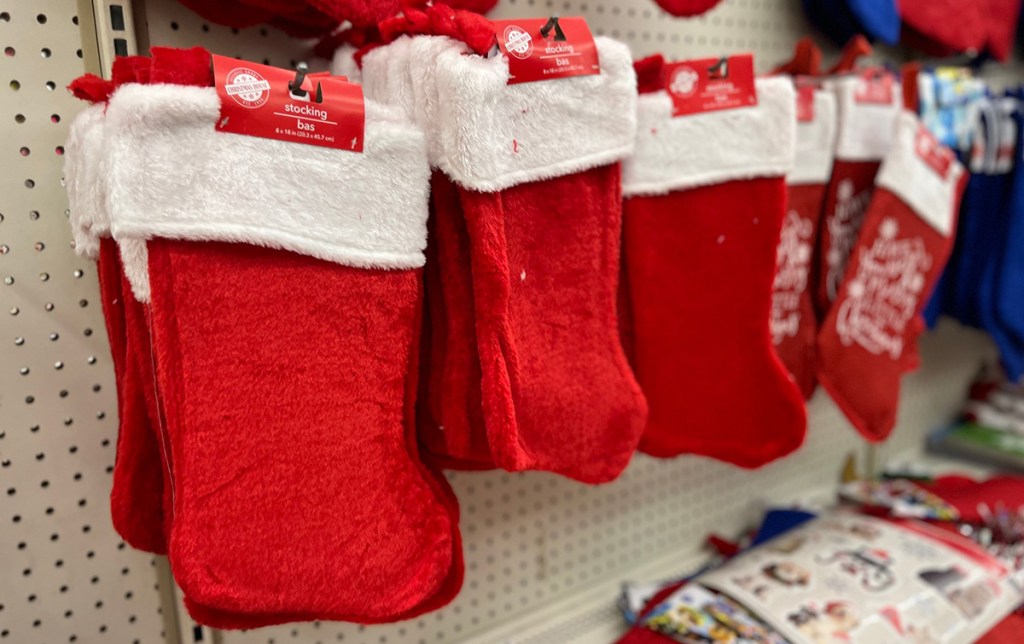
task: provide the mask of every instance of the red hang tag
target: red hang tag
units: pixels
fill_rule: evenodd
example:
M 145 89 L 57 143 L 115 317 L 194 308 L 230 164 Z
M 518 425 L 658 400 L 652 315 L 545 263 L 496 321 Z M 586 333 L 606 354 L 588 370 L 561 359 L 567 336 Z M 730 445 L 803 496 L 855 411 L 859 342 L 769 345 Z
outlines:
M 221 116 L 215 128 L 219 131 L 358 152 L 362 152 L 365 122 L 365 108 L 362 88 L 339 77 L 329 77 L 321 74 L 307 75 L 301 86 L 306 96 L 295 95 L 288 86 L 297 76 L 294 71 L 213 55 L 213 63 L 216 89 L 221 102 Z
M 722 59 L 711 58 L 669 63 L 664 66 L 663 77 L 665 87 L 673 102 L 673 116 L 681 116 L 705 112 L 747 107 L 758 105 L 754 77 L 753 57 L 749 54 L 741 54 Z
M 598 52 L 592 35 L 585 19 L 578 17 L 562 17 L 549 26 L 550 20 L 541 19 L 497 20 L 493 22 L 500 51 L 508 58 L 510 76 L 508 84 L 515 84 L 599 74 L 600 68 Z M 541 33 L 546 30 L 546 36 Z
M 895 78 L 893 74 L 881 68 L 871 68 L 861 74 L 854 96 L 856 103 L 883 104 L 887 105 L 893 103 L 893 89 L 895 82 Z
M 915 149 L 918 156 L 942 178 L 946 179 L 954 158 L 952 150 L 940 144 L 937 139 L 925 126 L 921 125 L 916 133 L 915 142 Z
M 815 86 L 798 78 L 796 82 L 796 89 L 797 99 L 796 114 L 798 122 L 813 122 L 815 117 L 814 104 L 814 98 Z

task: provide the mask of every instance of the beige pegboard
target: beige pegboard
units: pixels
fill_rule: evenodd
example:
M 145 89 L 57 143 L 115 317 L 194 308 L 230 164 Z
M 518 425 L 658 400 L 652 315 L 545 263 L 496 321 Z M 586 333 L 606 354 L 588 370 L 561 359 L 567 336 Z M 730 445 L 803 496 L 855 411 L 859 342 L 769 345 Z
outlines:
M 21 112 L 26 122 L 5 126 L 1 153 L 10 171 L 0 178 L 0 251 L 0 275 L 15 277 L 14 285 L 2 284 L 0 397 L 0 457 L 12 464 L 0 470 L 0 482 L 16 481 L 17 493 L 0 497 L 0 549 L 9 565 L 0 574 L 0 624 L 12 642 L 105 641 L 160 642 L 158 600 L 148 558 L 120 548 L 109 526 L 106 503 L 116 421 L 113 382 L 92 266 L 71 254 L 58 160 L 37 153 L 60 144 L 77 105 L 61 92 L 29 87 L 33 79 L 46 77 L 39 60 L 20 58 L 50 43 L 63 75 L 53 78 L 57 90 L 82 68 L 68 57 L 67 43 L 76 41 L 67 0 L 5 2 L 34 9 L 12 11 L 0 0 L 0 12 L 11 12 L 10 23 L 0 21 L 0 46 L 10 43 L 19 50 L 2 68 L 21 78 L 21 95 L 0 86 L 2 119 Z M 831 491 L 847 454 L 864 455 L 866 448 L 821 391 L 810 404 L 811 428 L 807 443 L 797 455 L 753 473 L 695 457 L 660 462 L 640 455 L 617 483 L 593 488 L 545 474 L 460 473 L 450 476 L 461 503 L 467 574 L 463 593 L 446 609 L 405 623 L 372 627 L 324 623 L 215 634 L 184 624 L 183 641 L 209 641 L 220 636 L 225 644 L 453 642 L 459 641 L 606 642 L 621 628 L 612 604 L 617 584 L 625 578 L 654 578 L 686 569 L 709 530 L 729 534 L 747 523 L 762 503 Z M 794 43 L 807 29 L 797 0 L 728 0 L 701 18 L 681 21 L 664 15 L 651 0 L 595 1 L 502 0 L 496 16 L 585 15 L 595 30 L 627 41 L 637 56 L 658 51 L 675 58 L 752 50 L 762 71 L 788 57 Z M 923 369 L 906 380 L 899 428 L 887 454 L 917 447 L 922 435 L 955 412 L 963 389 L 990 346 L 979 334 L 948 325 L 923 340 Z M 148 0 L 133 3 L 151 45 L 204 46 L 218 53 L 288 67 L 310 58 L 310 43 L 293 41 L 271 27 L 235 30 L 206 23 L 173 0 Z M 37 6 L 54 6 L 48 26 L 30 24 Z M 36 603 L 28 602 L 22 585 L 39 581 Z M 39 566 L 63 556 L 64 566 L 41 575 Z M 32 582 L 20 578 L 22 561 L 34 565 Z M 71 577 L 65 594 L 52 582 L 61 574 Z M 49 542 L 51 527 L 60 520 L 57 542 Z M 15 511 L 23 518 L 20 527 L 8 523 Z M 127 600 L 125 583 L 140 585 Z M 46 124 L 49 114 L 61 115 L 61 123 Z M 29 157 L 19 157 L 21 144 L 32 148 Z M 35 189 L 22 185 L 32 177 Z M 51 481 L 49 491 L 37 479 Z
M 61 182 L 64 143 L 68 126 L 82 106 L 64 88 L 85 69 L 75 4 L 69 0 L 0 0 L 0 179 L 0 644 L 48 644 L 110 642 L 153 644 L 165 641 L 155 559 L 126 547 L 112 530 L 108 507 L 117 423 L 116 396 L 93 264 L 74 255 L 67 220 L 67 201 Z

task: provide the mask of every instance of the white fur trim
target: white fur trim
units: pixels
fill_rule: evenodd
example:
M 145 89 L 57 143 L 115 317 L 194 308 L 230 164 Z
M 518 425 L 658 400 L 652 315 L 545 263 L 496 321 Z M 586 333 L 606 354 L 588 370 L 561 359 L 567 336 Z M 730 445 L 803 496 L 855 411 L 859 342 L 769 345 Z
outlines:
M 164 237 L 200 241 L 228 241 L 280 248 L 352 266 L 380 268 L 412 268 L 424 264 L 429 173 L 423 136 L 393 109 L 367 101 L 364 153 L 358 153 L 215 131 L 221 107 L 215 89 L 166 85 L 126 85 L 111 98 L 107 114 L 109 174 L 109 210 L 115 239 Z
M 342 44 L 334 52 L 330 66 L 330 72 L 334 75 L 347 77 L 351 83 L 361 83 L 362 74 L 359 66 L 356 62 L 354 57 L 358 49 L 350 44 Z
M 367 97 L 399 107 L 425 131 L 431 164 L 445 171 L 455 181 L 473 190 L 492 191 L 523 183 L 562 175 L 618 161 L 631 151 L 635 124 L 631 117 L 622 117 L 634 113 L 635 79 L 627 47 L 607 38 L 596 38 L 602 74 L 508 86 L 508 62 L 503 56 L 484 58 L 469 53 L 465 44 L 443 36 L 400 37 L 387 46 L 375 48 L 363 58 L 363 84 Z
M 837 115 L 835 98 L 832 93 L 816 89 L 813 94 L 813 120 L 804 122 L 796 122 L 796 152 L 794 169 L 787 176 L 787 183 L 791 185 L 828 183 L 833 165 Z
M 652 195 L 739 179 L 785 175 L 792 169 L 795 151 L 795 94 L 791 79 L 780 77 L 756 79 L 758 102 L 756 106 L 674 117 L 672 101 L 665 91 L 641 95 L 638 102 L 638 123 L 636 151 L 623 165 L 623 192 L 625 196 Z
M 897 116 L 903 109 L 902 88 L 897 80 L 893 85 L 892 100 L 891 104 L 862 103 L 855 100 L 858 89 L 867 81 L 859 76 L 836 79 L 827 85 L 836 93 L 839 123 L 835 157 L 845 161 L 880 161 L 886 156 L 891 144 Z
M 601 74 L 509 85 L 508 60 L 503 56 L 485 57 L 465 55 L 448 47 L 436 60 L 439 144 L 443 152 L 437 160 L 438 167 L 463 187 L 484 192 L 497 191 L 519 184 L 570 174 L 619 161 L 633 152 L 636 124 L 636 80 L 628 47 L 609 38 L 595 37 L 600 62 Z
M 103 173 L 100 167 L 103 159 L 104 103 L 87 107 L 78 114 L 70 126 L 68 139 L 65 145 L 64 179 L 69 202 L 71 232 L 77 254 L 94 259 L 99 255 L 99 237 L 109 235 L 109 223 L 105 215 L 105 205 L 103 197 Z
M 905 110 L 898 116 L 893 144 L 880 169 L 875 185 L 887 189 L 906 203 L 920 217 L 944 236 L 950 235 L 955 219 L 955 196 L 964 168 L 959 162 L 953 160 L 946 177 L 942 177 L 919 156 L 916 150 L 916 139 L 921 123 L 917 116 Z

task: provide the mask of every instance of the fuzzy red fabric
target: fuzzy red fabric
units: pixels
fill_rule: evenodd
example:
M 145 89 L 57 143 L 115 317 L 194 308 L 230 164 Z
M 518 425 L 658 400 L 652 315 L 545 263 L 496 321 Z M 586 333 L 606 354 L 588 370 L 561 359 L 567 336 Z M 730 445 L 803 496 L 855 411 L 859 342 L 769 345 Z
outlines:
M 872 55 L 873 48 L 865 36 L 859 34 L 854 36 L 845 44 L 841 53 L 840 57 L 834 65 L 826 71 L 826 75 L 834 75 L 850 73 L 856 70 L 861 58 Z
M 402 8 L 402 0 L 308 0 L 309 4 L 321 12 L 339 21 L 347 21 L 357 27 L 365 27 L 372 26 L 399 13 Z
M 671 457 L 686 453 L 705 455 L 745 467 L 756 467 L 795 450 L 802 442 L 807 422 L 801 395 L 773 350 L 768 327 L 776 252 L 785 209 L 785 183 L 782 177 L 736 181 L 672 192 L 666 195 L 628 198 L 625 203 L 626 258 L 635 334 L 635 365 L 637 376 L 650 404 L 650 418 L 639 449 L 657 457 Z
M 788 61 L 777 66 L 772 70 L 771 74 L 786 74 L 794 76 L 818 76 L 821 72 L 822 52 L 811 37 L 804 37 L 798 41 L 794 48 L 793 57 Z
M 245 28 L 265 23 L 274 18 L 275 13 L 255 7 L 240 0 L 179 0 L 179 2 L 209 22 L 235 28 Z
M 1010 59 L 1013 53 L 1013 47 L 1017 32 L 1018 23 L 1022 10 L 1022 0 L 988 0 L 989 31 L 988 36 L 988 50 L 997 60 L 1005 62 Z
M 814 304 L 819 321 L 825 318 L 838 294 L 851 252 L 862 227 L 867 210 L 875 190 L 874 180 L 881 165 L 881 159 L 869 161 L 850 161 L 837 157 L 834 162 L 832 175 L 826 190 L 819 236 L 817 279 L 814 295 Z
M 434 172 L 431 182 L 431 211 L 427 265 L 425 269 L 426 309 L 423 340 L 424 354 L 418 412 L 420 436 L 432 460 L 444 467 L 456 469 L 487 469 L 495 467 L 484 422 L 481 383 L 482 376 L 476 338 L 473 280 L 470 270 L 470 242 L 456 187 L 443 173 Z
M 804 398 L 808 400 L 816 388 L 815 359 L 817 324 L 813 301 L 811 268 L 814 246 L 817 238 L 826 186 L 822 184 L 787 185 L 787 212 L 783 225 L 777 256 L 777 267 L 773 289 L 773 300 L 771 328 L 776 353 L 796 382 Z
M 415 362 L 419 301 L 419 271 L 355 269 L 283 251 L 230 244 L 153 240 L 149 245 L 153 333 L 159 384 L 174 465 L 174 520 L 169 552 L 174 576 L 192 602 L 228 612 L 302 614 L 361 622 L 387 621 L 422 611 L 443 588 L 457 557 L 454 518 L 437 490 L 442 481 L 426 475 L 417 462 L 408 413 L 414 392 L 407 376 Z M 310 306 L 275 306 L 282 301 L 307 302 Z M 324 293 L 346 293 L 346 298 L 325 297 Z M 335 401 L 324 405 L 327 391 Z
M 642 94 L 654 92 L 664 89 L 664 85 L 663 70 L 665 63 L 664 57 L 660 54 L 655 54 L 645 58 L 634 61 L 634 70 L 637 76 L 638 93 Z
M 423 10 L 408 8 L 401 14 L 380 22 L 379 29 L 383 42 L 388 43 L 403 35 L 442 35 L 463 42 L 476 54 L 487 55 L 496 42 L 493 24 L 482 16 L 473 12 L 454 9 L 446 4 L 435 4 Z
M 138 304 L 124 286 L 121 264 L 116 243 L 109 237 L 100 240 L 100 252 L 97 263 L 101 300 L 114 366 L 118 400 L 118 433 L 110 501 L 112 521 L 116 531 L 132 548 L 159 554 L 167 552 L 163 520 L 163 493 L 162 462 L 153 429 L 150 425 L 142 389 L 146 375 L 137 369 L 136 356 L 139 349 L 130 339 L 129 308 Z
M 305 6 L 301 10 L 276 16 L 268 23 L 292 37 L 305 39 L 312 38 L 318 38 L 333 31 L 339 24 L 338 20 L 321 12 L 312 6 Z
M 906 203 L 887 188 L 879 188 L 876 192 L 849 264 L 848 272 L 838 296 L 822 326 L 818 342 L 818 379 L 857 430 L 870 442 L 879 442 L 888 437 L 896 423 L 901 375 L 917 367 L 916 338 L 924 328 L 920 313 L 947 259 L 953 243 L 952 235 L 945 236 L 926 222 Z M 957 211 L 966 176 L 966 172 L 957 185 L 954 203 L 947 204 L 953 213 Z
M 73 80 L 67 87 L 67 88 L 75 98 L 92 103 L 106 102 L 114 91 L 115 87 L 111 80 L 103 79 L 91 73 L 87 73 Z
M 989 13 L 989 0 L 899 0 L 899 12 L 904 25 L 904 34 L 915 34 L 911 41 L 929 51 L 932 47 L 953 52 L 982 51 L 985 47 L 996 16 Z
M 497 465 L 512 471 L 535 469 L 553 471 L 589 484 L 614 480 L 628 463 L 643 430 L 647 412 L 645 400 L 627 364 L 617 335 L 616 304 L 621 218 L 620 168 L 613 164 L 543 181 L 522 184 L 491 194 L 456 187 L 469 238 L 478 348 L 482 375 L 483 411 L 491 453 Z
M 721 2 L 721 0 L 655 0 L 658 5 L 665 11 L 674 16 L 681 17 L 689 17 L 702 14 L 713 8 Z

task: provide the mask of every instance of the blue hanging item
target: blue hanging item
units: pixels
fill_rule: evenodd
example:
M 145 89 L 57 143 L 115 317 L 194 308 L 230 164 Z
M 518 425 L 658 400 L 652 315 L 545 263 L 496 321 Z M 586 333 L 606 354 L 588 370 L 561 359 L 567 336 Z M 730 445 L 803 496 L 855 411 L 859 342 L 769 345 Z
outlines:
M 1006 176 L 996 173 L 996 157 L 998 145 L 998 115 L 992 101 L 988 99 L 978 100 L 974 105 L 978 115 L 979 137 L 974 139 L 984 145 L 984 154 L 979 163 L 977 155 L 972 155 L 971 166 L 972 175 L 965 194 L 956 244 L 958 250 L 955 276 L 948 312 L 963 323 L 977 328 L 981 328 L 981 318 L 978 288 L 984 276 L 987 260 L 1001 244 L 999 208 L 1003 200 L 1003 191 L 1007 183 Z
M 838 45 L 844 45 L 849 39 L 858 34 L 863 34 L 873 40 L 878 40 L 891 45 L 898 44 L 900 33 L 900 19 L 895 0 L 802 0 L 805 12 L 811 22 L 831 40 Z
M 1014 166 L 1009 185 L 1009 196 L 1005 211 L 1006 226 L 1004 246 L 995 287 L 995 316 L 999 326 L 999 334 L 993 334 L 999 347 L 1008 376 L 1012 381 L 1019 381 L 1024 373 L 1024 121 L 1020 101 L 1024 99 L 1024 92 L 1018 88 L 1013 94 L 1019 104 L 1014 116 L 1017 127 L 1017 143 L 1014 155 Z

